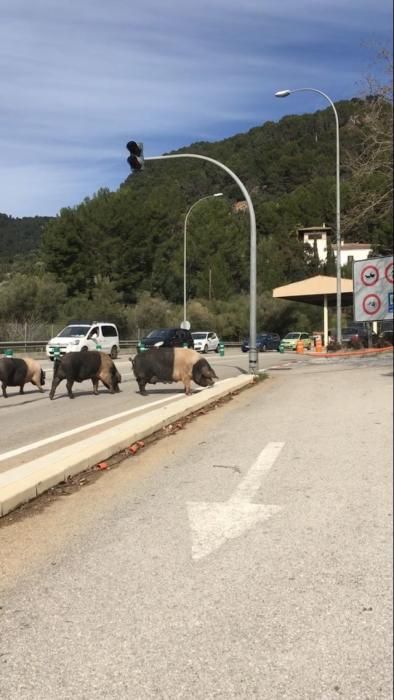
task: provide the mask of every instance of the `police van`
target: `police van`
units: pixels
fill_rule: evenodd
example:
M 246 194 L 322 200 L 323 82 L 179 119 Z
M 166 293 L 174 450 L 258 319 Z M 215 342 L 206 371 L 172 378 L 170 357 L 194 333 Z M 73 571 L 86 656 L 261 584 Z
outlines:
M 54 337 L 50 339 L 46 347 L 46 354 L 52 361 L 56 357 L 60 357 L 67 353 L 74 352 L 79 352 L 98 349 L 109 354 L 112 359 L 116 359 L 120 349 L 120 345 L 118 329 L 114 323 L 103 321 L 69 321 L 71 322 Z

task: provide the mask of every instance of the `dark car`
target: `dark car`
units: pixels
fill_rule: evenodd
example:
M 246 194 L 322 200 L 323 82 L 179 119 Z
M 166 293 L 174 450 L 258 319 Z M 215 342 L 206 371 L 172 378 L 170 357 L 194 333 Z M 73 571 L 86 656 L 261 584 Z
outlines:
M 162 328 L 153 330 L 141 340 L 137 347 L 137 351 L 141 351 L 142 347 L 146 349 L 152 347 L 183 347 L 194 348 L 194 342 L 191 334 L 189 330 L 178 328 Z
M 352 326 L 348 327 L 342 328 L 342 343 L 344 346 L 349 345 L 353 342 L 360 342 L 364 347 L 368 347 L 368 329 L 364 327 L 358 326 Z M 371 342 L 375 346 L 378 338 L 377 334 L 370 330 Z M 336 341 L 336 333 L 333 333 L 332 338 L 333 341 Z
M 265 332 L 257 334 L 256 339 L 256 347 L 258 352 L 265 352 L 268 350 L 277 350 L 279 346 L 280 342 L 280 337 L 278 334 L 270 332 Z M 241 348 L 243 352 L 248 352 L 250 348 L 249 338 L 243 340 Z
M 394 335 L 393 330 L 383 330 L 379 336 L 379 338 L 384 344 L 389 345 L 394 345 Z

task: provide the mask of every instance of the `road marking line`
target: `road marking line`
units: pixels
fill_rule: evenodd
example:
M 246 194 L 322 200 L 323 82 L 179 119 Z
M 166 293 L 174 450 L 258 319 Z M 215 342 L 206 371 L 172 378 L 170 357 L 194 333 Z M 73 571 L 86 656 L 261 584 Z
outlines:
M 250 502 L 256 494 L 260 487 L 263 476 L 271 469 L 283 447 L 284 443 L 271 442 L 263 449 L 249 470 L 245 477 L 237 487 L 233 495 L 230 499 L 232 503 L 241 501 Z
M 181 394 L 161 399 L 157 401 L 119 413 L 103 419 L 98 420 L 70 430 L 63 433 L 60 433 L 47 438 L 10 451 L 5 453 L 0 454 L 0 462 L 22 454 L 28 451 L 39 448 L 44 446 L 90 429 L 118 419 L 132 414 L 142 410 L 148 405 L 150 407 L 155 407 L 160 404 L 173 400 L 184 398 L 185 394 Z
M 285 443 L 271 442 L 264 448 L 228 501 L 224 503 L 188 502 L 187 506 L 189 521 L 192 533 L 192 558 L 196 560 L 203 558 L 217 549 L 228 539 L 239 537 L 245 530 L 249 529 L 258 522 L 266 520 L 281 510 L 281 506 L 254 504 L 250 502 L 260 487 L 263 477 L 273 465 L 278 457 Z

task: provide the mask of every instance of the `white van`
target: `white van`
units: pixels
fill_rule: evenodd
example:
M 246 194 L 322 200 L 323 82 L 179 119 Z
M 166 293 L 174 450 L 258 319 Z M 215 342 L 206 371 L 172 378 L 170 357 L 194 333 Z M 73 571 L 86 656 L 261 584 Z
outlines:
M 49 341 L 46 347 L 46 355 L 53 361 L 55 357 L 62 356 L 67 353 L 98 349 L 109 354 L 113 360 L 117 358 L 120 349 L 119 334 L 116 325 L 112 323 L 97 321 L 93 322 L 85 321 L 71 321 L 68 325 L 53 338 Z

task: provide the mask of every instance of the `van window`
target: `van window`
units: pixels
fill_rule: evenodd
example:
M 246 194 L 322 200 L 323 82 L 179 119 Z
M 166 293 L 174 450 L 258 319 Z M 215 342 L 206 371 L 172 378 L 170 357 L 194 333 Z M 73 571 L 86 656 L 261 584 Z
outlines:
M 63 329 L 58 335 L 58 337 L 67 337 L 65 338 L 74 337 L 84 337 L 87 333 L 89 329 L 89 326 L 74 326 L 70 325 Z
M 113 337 L 117 336 L 117 333 L 115 327 L 110 325 L 103 325 L 102 328 L 102 335 L 105 337 Z

